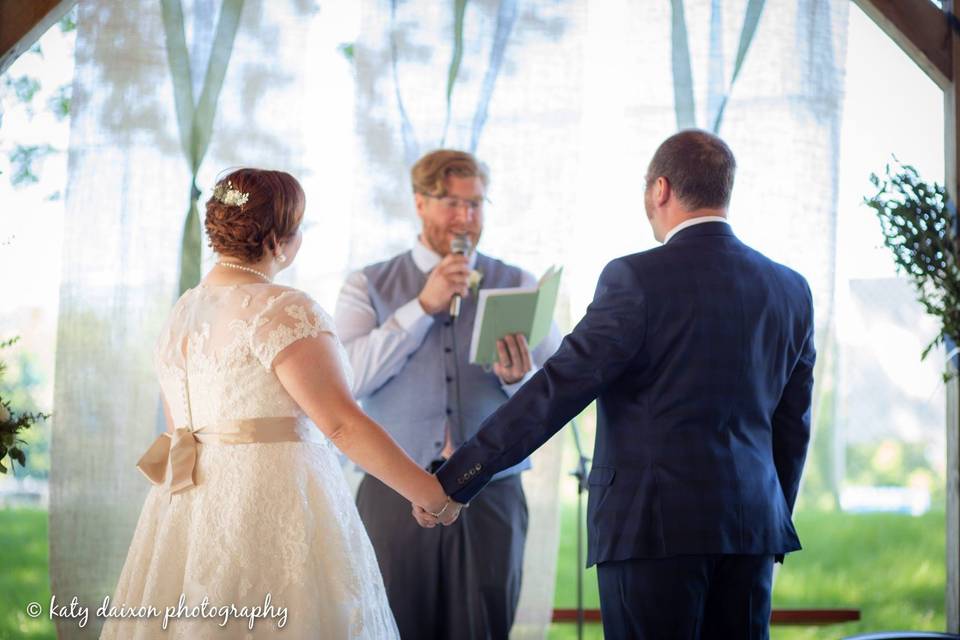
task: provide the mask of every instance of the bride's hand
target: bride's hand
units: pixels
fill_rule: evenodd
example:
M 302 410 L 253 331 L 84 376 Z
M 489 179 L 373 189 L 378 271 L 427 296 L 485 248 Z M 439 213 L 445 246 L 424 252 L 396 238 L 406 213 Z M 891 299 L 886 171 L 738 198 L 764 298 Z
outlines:
M 413 517 L 422 528 L 432 528 L 439 524 L 439 519 L 428 512 L 418 505 L 411 503 Z
M 437 512 L 431 512 L 416 504 L 412 504 L 412 514 L 420 526 L 426 528 L 432 528 L 438 524 L 448 526 L 454 523 L 458 518 L 463 507 L 463 505 L 450 498 Z

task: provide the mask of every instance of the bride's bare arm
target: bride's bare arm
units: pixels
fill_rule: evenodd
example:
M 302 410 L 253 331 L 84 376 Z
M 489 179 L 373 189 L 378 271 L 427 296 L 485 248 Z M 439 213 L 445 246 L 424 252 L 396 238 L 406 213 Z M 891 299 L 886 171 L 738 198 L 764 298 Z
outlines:
M 174 425 L 171 412 L 168 404 L 161 391 L 161 397 L 164 415 L 166 423 L 167 428 L 166 429 L 167 432 L 172 434 L 174 431 Z
M 418 466 L 379 425 L 364 413 L 352 396 L 340 366 L 335 339 L 331 335 L 324 333 L 315 338 L 302 339 L 285 348 L 274 360 L 274 369 L 282 385 L 304 411 L 346 456 L 409 500 L 434 512 L 440 511 L 446 502 L 446 496 L 437 479 Z

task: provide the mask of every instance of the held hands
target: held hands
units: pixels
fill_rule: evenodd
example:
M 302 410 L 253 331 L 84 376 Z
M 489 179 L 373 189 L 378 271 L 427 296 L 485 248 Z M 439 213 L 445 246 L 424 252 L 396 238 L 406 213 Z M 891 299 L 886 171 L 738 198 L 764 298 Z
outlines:
M 513 384 L 520 381 L 532 368 L 531 356 L 527 341 L 523 333 L 509 334 L 497 341 L 498 362 L 494 364 L 493 370 L 503 384 Z
M 463 299 L 469 295 L 469 288 L 468 283 L 470 271 L 467 257 L 459 254 L 448 254 L 429 274 L 427 281 L 418 297 L 421 306 L 427 314 L 434 315 L 448 309 L 454 294 L 459 294 Z
M 447 497 L 443 507 L 435 512 L 431 512 L 416 504 L 412 504 L 412 515 L 420 526 L 424 528 L 432 528 L 439 524 L 443 526 L 448 526 L 452 524 L 457 520 L 464 505 L 461 504 Z

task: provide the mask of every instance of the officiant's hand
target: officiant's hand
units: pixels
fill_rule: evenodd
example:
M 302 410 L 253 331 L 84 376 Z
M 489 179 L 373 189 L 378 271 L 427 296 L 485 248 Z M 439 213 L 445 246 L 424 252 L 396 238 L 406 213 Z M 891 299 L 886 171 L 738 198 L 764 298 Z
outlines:
M 506 335 L 503 339 L 497 341 L 498 362 L 494 364 L 493 370 L 503 384 L 514 384 L 522 379 L 532 368 L 532 364 L 530 352 L 526 338 L 522 333 Z
M 456 254 L 448 254 L 430 273 L 424 286 L 418 297 L 421 306 L 427 314 L 433 315 L 449 309 L 452 297 L 458 293 L 463 299 L 469 295 L 469 288 L 468 283 L 470 271 L 467 256 Z

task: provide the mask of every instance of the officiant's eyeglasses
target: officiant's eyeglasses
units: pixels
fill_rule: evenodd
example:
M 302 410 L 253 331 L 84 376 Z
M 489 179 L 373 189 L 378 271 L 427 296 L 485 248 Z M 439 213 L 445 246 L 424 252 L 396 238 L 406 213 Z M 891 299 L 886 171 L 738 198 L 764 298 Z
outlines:
M 490 202 L 486 198 L 474 199 L 464 199 L 453 196 L 439 196 L 431 194 L 424 194 L 425 196 L 439 201 L 443 207 L 450 211 L 455 211 L 465 207 L 471 212 L 476 213 L 480 211 L 483 207 L 485 202 Z

